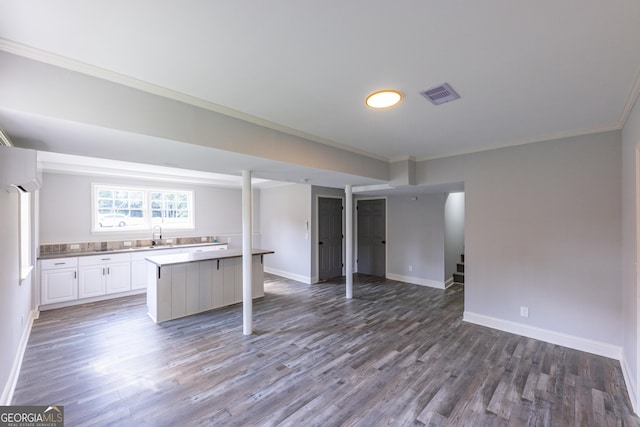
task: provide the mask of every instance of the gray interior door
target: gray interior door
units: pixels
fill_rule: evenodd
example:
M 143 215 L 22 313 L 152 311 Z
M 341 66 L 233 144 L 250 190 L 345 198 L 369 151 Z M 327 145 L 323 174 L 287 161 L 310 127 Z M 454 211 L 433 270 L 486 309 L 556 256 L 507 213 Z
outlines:
M 334 198 L 324 198 L 320 197 L 318 203 L 319 220 L 318 227 L 318 242 L 319 264 L 319 280 L 325 280 L 342 275 L 342 200 Z
M 385 216 L 386 201 L 382 199 L 364 200 L 358 201 L 357 208 L 357 229 L 358 233 L 357 242 L 357 271 L 360 273 L 383 277 L 386 275 L 385 266 L 386 262 L 385 247 L 386 243 Z

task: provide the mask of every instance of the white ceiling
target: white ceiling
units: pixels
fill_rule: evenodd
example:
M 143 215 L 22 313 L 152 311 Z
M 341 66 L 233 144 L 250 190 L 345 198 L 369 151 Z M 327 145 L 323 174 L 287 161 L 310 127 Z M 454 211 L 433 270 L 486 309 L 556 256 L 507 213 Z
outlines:
M 62 57 L 210 102 L 237 116 L 356 151 L 389 160 L 413 157 L 419 160 L 555 138 L 621 128 L 640 88 L 640 0 L 542 0 L 531 2 L 500 0 L 419 1 L 307 2 L 283 0 L 269 2 L 146 0 L 135 1 L 1 0 L 0 5 L 0 37 L 7 45 L 38 49 L 53 58 Z M 43 137 L 29 130 L 40 118 L 5 110 L 0 99 L 0 125 L 26 139 Z M 403 102 L 393 109 L 378 111 L 367 108 L 363 101 L 369 92 L 391 87 L 404 93 Z M 448 81 L 462 99 L 438 106 L 432 105 L 420 95 L 420 91 Z

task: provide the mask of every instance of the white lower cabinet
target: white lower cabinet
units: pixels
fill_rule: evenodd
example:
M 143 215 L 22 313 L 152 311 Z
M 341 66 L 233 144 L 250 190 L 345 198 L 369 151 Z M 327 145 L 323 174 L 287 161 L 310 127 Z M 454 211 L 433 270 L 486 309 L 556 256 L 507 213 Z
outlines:
M 65 258 L 45 260 L 41 262 L 41 298 L 42 304 L 50 304 L 74 300 L 78 298 L 78 272 L 77 265 L 78 259 L 74 257 L 72 258 Z
M 100 265 L 84 266 L 79 269 L 79 274 L 78 299 L 86 298 L 98 296 L 106 294 L 106 284 L 104 278 L 105 268 L 99 264 Z
M 227 244 L 212 245 L 182 248 L 176 247 L 124 253 L 105 253 L 94 255 L 39 260 L 40 269 L 41 305 L 52 304 L 116 294 L 136 290 L 147 290 L 149 279 L 148 273 L 149 263 L 145 258 L 154 255 L 164 255 L 205 252 L 227 249 Z M 231 282 L 225 294 L 223 287 L 223 265 L 226 260 L 210 261 L 204 272 L 190 271 L 185 278 L 184 293 L 184 303 L 179 303 L 175 310 L 182 310 L 188 314 L 219 307 L 241 301 L 241 279 L 240 279 L 240 300 L 237 299 L 236 265 L 231 258 L 228 263 L 228 278 Z M 207 289 L 192 285 L 209 276 L 212 284 Z M 177 301 L 180 301 L 180 291 L 176 287 Z M 241 278 L 241 268 L 237 277 Z M 225 295 L 230 302 L 225 303 Z
M 100 255 L 79 257 L 79 270 L 78 299 L 86 298 L 109 294 L 124 292 L 131 290 L 131 267 L 130 254 L 112 254 L 108 255 Z

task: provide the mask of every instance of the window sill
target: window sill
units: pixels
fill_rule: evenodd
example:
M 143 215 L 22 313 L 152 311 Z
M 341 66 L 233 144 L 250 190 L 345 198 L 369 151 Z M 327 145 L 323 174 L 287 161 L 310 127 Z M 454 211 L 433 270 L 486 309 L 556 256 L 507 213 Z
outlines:
M 33 267 L 31 264 L 30 266 L 22 267 L 20 273 L 20 280 L 21 282 L 27 279 L 33 269 Z

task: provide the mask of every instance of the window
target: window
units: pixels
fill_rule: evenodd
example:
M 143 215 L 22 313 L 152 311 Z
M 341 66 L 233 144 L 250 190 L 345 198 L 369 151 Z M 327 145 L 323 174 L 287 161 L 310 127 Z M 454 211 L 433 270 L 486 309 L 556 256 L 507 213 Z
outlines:
M 93 184 L 93 231 L 101 232 L 135 230 L 148 230 L 157 225 L 171 229 L 194 229 L 193 198 L 193 191 L 187 190 L 123 187 L 109 185 Z

